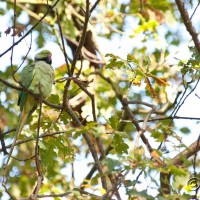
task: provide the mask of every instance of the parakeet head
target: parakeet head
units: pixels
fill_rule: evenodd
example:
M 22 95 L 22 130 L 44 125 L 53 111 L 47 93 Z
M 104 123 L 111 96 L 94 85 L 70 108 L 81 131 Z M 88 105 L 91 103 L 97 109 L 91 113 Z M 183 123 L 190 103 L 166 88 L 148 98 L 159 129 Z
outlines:
M 52 58 L 50 57 L 52 57 L 52 53 L 48 50 L 44 50 L 35 55 L 35 60 L 40 61 L 44 61 L 48 63 L 49 64 L 53 63 L 52 62 Z

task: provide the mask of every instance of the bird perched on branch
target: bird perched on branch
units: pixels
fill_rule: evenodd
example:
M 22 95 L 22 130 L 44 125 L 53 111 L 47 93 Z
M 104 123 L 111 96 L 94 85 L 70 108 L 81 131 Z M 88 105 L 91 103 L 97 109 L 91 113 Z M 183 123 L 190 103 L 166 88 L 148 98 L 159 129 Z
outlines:
M 18 106 L 20 106 L 21 113 L 18 125 L 16 130 L 16 134 L 10 151 L 8 157 L 6 164 L 6 166 L 7 166 L 13 151 L 16 141 L 24 126 L 28 117 L 36 110 L 38 104 L 38 100 L 41 99 L 46 99 L 51 93 L 52 87 L 54 80 L 54 73 L 53 69 L 51 65 L 52 61 L 52 56 L 51 52 L 47 50 L 44 50 L 35 55 L 35 59 L 32 64 L 29 65 L 25 67 L 22 71 L 20 75 L 20 82 L 22 86 L 26 88 L 34 94 L 31 94 L 25 91 L 21 91 L 19 95 L 18 104 Z

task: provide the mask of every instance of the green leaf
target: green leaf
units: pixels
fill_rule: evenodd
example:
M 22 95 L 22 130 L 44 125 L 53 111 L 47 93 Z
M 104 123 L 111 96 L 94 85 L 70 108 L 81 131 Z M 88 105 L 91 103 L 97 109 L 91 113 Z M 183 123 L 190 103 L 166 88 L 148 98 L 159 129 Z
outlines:
M 105 158 L 103 161 L 103 164 L 108 168 L 108 172 L 116 171 L 120 169 L 119 168 L 121 165 L 120 161 L 112 158 L 107 158 L 109 157 Z
M 105 57 L 111 57 L 113 59 L 120 59 L 120 57 L 113 54 L 108 53 L 108 54 L 105 55 Z
M 126 66 L 124 62 L 122 61 L 111 60 L 109 64 L 106 65 L 106 68 L 111 69 L 116 68 L 120 68 Z
M 54 150 L 54 147 L 51 141 L 45 142 L 47 141 L 42 141 L 44 142 L 40 143 L 40 154 L 43 166 L 47 167 L 48 168 L 52 167 L 53 166 L 55 162 L 56 154 Z
M 157 142 L 163 142 L 165 139 L 165 135 L 163 134 L 164 133 L 159 130 L 157 130 L 155 131 L 151 134 L 151 137 L 155 138 Z
M 0 9 L 0 15 L 5 15 L 5 10 L 1 8 Z
M 129 81 L 130 82 L 134 84 L 134 85 L 141 86 L 141 83 L 143 82 L 141 82 L 144 77 L 140 75 L 132 76 L 136 74 L 131 73 L 128 73 Z
M 190 129 L 188 127 L 184 127 L 180 129 L 181 132 L 185 134 L 189 134 L 190 133 Z
M 98 182 L 99 176 L 99 174 L 97 174 L 91 179 L 90 183 L 92 186 L 97 185 L 98 185 L 99 181 Z
M 147 200 L 145 199 L 151 200 L 155 200 L 155 197 L 154 197 L 150 195 L 147 194 L 149 193 L 145 190 L 143 190 L 139 192 L 134 188 L 132 186 L 130 189 L 126 188 L 127 192 L 127 193 L 130 197 L 134 197 L 129 199 L 131 200 L 138 199 L 143 199 Z
M 200 55 L 196 48 L 192 46 L 190 46 L 189 49 L 192 53 L 192 57 L 195 61 L 196 60 L 200 62 Z
M 128 54 L 127 57 L 127 61 L 130 62 L 135 63 L 137 65 L 138 64 L 138 60 L 131 54 Z
M 188 181 L 190 176 L 189 173 L 185 176 L 174 176 L 173 183 L 172 183 L 174 188 L 180 191 L 187 182 Z
M 89 130 L 91 130 L 93 135 L 96 137 L 101 137 L 102 133 L 105 133 L 106 129 L 105 131 L 105 126 L 99 126 L 95 125 L 95 127 L 93 127 Z
M 129 180 L 125 180 L 124 182 L 123 180 L 123 184 L 127 187 L 133 186 L 133 181 Z
M 71 118 L 70 117 L 66 112 L 62 112 L 60 115 L 60 122 L 61 120 L 64 124 L 68 124 L 69 123 Z
M 111 54 L 106 54 L 106 57 L 111 57 L 110 62 L 110 63 L 106 65 L 106 68 L 110 69 L 119 68 L 123 68 L 127 67 L 128 64 L 126 60 L 124 60 L 118 56 Z
M 144 66 L 147 67 L 147 71 L 149 71 L 149 66 L 151 65 L 151 61 L 149 56 L 146 56 L 146 57 L 143 62 Z
M 177 167 L 173 165 L 169 166 L 169 169 L 172 174 L 179 176 L 186 176 L 187 174 L 185 170 Z
M 64 136 L 60 136 L 55 139 L 53 139 L 54 145 L 54 150 L 57 154 L 58 156 L 62 158 L 66 161 L 68 162 L 72 160 L 74 156 L 74 152 L 73 147 L 72 149 L 69 145 L 68 146 L 69 142 Z
M 125 132 L 120 131 L 116 131 L 113 133 L 117 134 L 123 138 L 128 138 L 129 137 L 127 133 Z
M 48 101 L 55 104 L 59 104 L 60 103 L 59 98 L 59 96 L 54 94 L 51 94 L 49 98 L 46 100 Z
M 115 149 L 117 153 L 121 155 L 121 154 L 125 153 L 128 154 L 128 150 L 129 146 L 124 142 L 122 136 L 118 134 L 115 134 L 113 139 L 112 142 L 111 146 Z
M 42 141 L 39 141 L 39 144 L 38 142 L 40 149 L 46 150 L 47 148 L 43 142 Z
M 109 119 L 109 123 L 114 130 L 118 130 L 119 120 L 119 118 L 115 115 L 110 118 Z

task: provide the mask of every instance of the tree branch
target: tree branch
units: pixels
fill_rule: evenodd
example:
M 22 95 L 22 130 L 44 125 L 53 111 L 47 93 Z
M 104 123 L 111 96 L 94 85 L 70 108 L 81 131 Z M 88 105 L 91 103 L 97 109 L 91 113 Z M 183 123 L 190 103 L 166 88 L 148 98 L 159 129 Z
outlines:
M 176 0 L 176 3 L 180 12 L 181 16 L 187 30 L 191 36 L 196 48 L 200 55 L 200 43 L 198 37 L 198 35 L 194 27 L 193 26 L 188 13 L 184 6 L 184 3 L 180 0 Z
M 197 154 L 198 151 L 200 151 L 200 146 L 199 137 L 198 140 L 194 142 L 188 147 L 184 150 L 178 154 L 172 159 L 173 165 L 179 167 L 184 164 L 184 160 L 187 159 L 188 159 L 192 156 Z M 170 183 L 171 173 L 167 173 L 161 172 L 160 175 L 160 195 L 169 195 L 171 192 L 171 188 Z
M 187 159 L 194 155 L 199 151 L 200 151 L 200 143 L 198 140 L 194 142 L 188 147 L 177 155 L 172 159 L 174 165 L 179 166 L 183 164 L 183 158 L 186 159 Z
M 89 148 L 93 158 L 95 162 L 95 164 L 101 177 L 102 181 L 102 185 L 105 190 L 107 187 L 105 175 L 103 173 L 102 165 L 98 158 L 96 150 L 94 145 L 91 139 L 90 138 L 89 134 L 86 132 L 82 134 Z M 71 108 L 67 101 L 64 108 L 64 109 L 71 117 L 76 127 L 82 127 L 82 125 L 80 121 L 77 117 L 73 110 Z

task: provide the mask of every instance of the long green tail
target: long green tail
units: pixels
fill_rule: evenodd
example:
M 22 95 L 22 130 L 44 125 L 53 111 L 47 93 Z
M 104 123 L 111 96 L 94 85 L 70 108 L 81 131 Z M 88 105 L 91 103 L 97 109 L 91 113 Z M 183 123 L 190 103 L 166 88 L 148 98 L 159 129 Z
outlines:
M 21 132 L 24 126 L 29 115 L 29 113 L 22 112 L 21 116 L 20 117 L 18 125 L 16 131 L 16 136 L 15 134 L 14 140 L 11 147 L 9 154 L 7 159 L 5 168 L 7 167 L 10 159 L 12 155 L 12 153 L 14 149 L 15 145 L 19 135 L 20 135 Z

